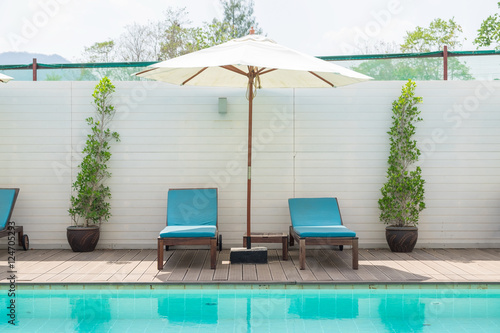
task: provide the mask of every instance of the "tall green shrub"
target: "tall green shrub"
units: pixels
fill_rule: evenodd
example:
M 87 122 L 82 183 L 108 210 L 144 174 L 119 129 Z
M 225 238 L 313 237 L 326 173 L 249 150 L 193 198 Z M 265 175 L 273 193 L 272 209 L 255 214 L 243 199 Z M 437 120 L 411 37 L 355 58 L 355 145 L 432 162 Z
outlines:
M 87 137 L 86 145 L 83 150 L 84 157 L 79 167 L 80 170 L 75 181 L 72 186 L 77 195 L 71 196 L 71 206 L 68 211 L 75 225 L 86 227 L 106 221 L 110 218 L 110 205 L 107 199 L 111 198 L 110 188 L 104 184 L 106 179 L 110 177 L 111 173 L 107 169 L 107 163 L 111 157 L 110 148 L 110 143 L 112 140 L 119 141 L 119 133 L 111 131 L 108 127 L 115 114 L 115 109 L 111 102 L 112 95 L 115 90 L 114 86 L 108 78 L 104 77 L 96 86 L 92 96 L 94 99 L 93 103 L 96 110 L 95 118 L 91 117 L 86 119 L 87 123 L 91 128 L 91 133 Z
M 390 154 L 388 160 L 387 180 L 381 189 L 382 197 L 378 202 L 380 211 L 380 220 L 386 224 L 397 226 L 417 226 L 419 218 L 419 213 L 425 208 L 424 197 L 424 180 L 421 176 L 421 167 L 412 165 L 419 160 L 420 152 L 417 146 L 417 142 L 411 138 L 415 133 L 415 123 L 422 120 L 417 105 L 422 101 L 422 97 L 416 97 L 414 92 L 416 84 L 410 79 L 402 88 L 401 96 L 393 102 L 393 124 L 388 133 L 390 137 Z

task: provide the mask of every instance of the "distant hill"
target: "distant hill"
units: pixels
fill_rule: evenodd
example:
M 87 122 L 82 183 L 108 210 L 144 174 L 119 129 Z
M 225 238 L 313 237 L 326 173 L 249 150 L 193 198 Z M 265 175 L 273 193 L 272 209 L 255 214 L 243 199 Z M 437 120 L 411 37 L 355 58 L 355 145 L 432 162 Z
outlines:
M 37 53 L 19 52 L 5 52 L 0 54 L 0 65 L 21 65 L 28 64 L 33 62 L 33 58 L 36 58 L 38 63 L 49 64 L 54 64 L 71 63 L 66 59 L 58 54 L 49 55 Z

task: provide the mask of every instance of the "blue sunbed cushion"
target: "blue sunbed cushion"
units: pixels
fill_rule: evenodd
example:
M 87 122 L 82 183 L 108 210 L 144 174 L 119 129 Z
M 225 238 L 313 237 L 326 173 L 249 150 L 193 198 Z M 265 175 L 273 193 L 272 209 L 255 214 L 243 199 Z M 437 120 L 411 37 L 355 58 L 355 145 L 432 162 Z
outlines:
M 344 226 L 301 226 L 299 227 L 294 227 L 294 229 L 298 235 L 302 238 L 303 237 L 356 237 L 356 233 Z
M 6 229 L 5 228 L 9 219 L 14 201 L 15 195 L 15 189 L 0 189 L 0 230 Z
M 217 220 L 217 189 L 172 189 L 168 191 L 167 214 L 167 226 L 184 226 L 188 225 L 195 226 L 207 225 L 216 226 Z
M 341 216 L 336 198 L 293 198 L 289 200 L 289 207 L 291 219 L 293 227 L 306 226 L 329 226 L 342 225 Z
M 216 230 L 216 226 L 166 226 L 160 233 L 160 238 L 183 237 L 215 237 Z

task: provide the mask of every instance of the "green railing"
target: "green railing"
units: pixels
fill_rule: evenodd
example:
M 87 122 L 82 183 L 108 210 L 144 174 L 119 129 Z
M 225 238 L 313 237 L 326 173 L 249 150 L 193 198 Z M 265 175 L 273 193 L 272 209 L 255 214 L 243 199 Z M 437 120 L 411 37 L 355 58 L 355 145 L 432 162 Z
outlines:
M 442 51 L 419 53 L 376 54 L 362 55 L 322 56 L 318 58 L 344 66 L 373 77 L 377 80 L 405 80 L 410 78 L 416 80 L 471 80 L 476 79 L 487 80 L 500 79 L 500 50 L 454 51 L 447 51 L 446 45 Z M 0 71 L 20 81 L 97 81 L 105 75 L 116 81 L 132 81 L 141 79 L 131 75 L 156 62 L 129 62 L 44 64 L 38 63 L 35 58 L 32 63 L 24 65 L 0 65 Z

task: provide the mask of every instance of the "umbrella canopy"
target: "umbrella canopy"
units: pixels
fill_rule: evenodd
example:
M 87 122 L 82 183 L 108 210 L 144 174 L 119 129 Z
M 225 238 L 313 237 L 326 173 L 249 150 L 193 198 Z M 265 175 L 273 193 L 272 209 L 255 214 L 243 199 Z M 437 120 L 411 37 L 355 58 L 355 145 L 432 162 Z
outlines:
M 158 80 L 180 85 L 208 86 L 221 87 L 244 87 L 248 88 L 249 110 L 248 139 L 248 170 L 247 193 L 247 247 L 251 249 L 251 183 L 252 141 L 252 107 L 255 88 L 281 88 L 336 87 L 366 81 L 372 78 L 345 68 L 302 53 L 281 45 L 266 37 L 252 34 L 252 30 L 250 35 L 229 41 L 219 45 L 148 66 L 147 70 L 134 74 L 141 77 Z
M 1 73 L 0 74 L 0 82 L 6 83 L 7 82 L 13 79 L 12 77 L 5 75 Z
M 345 68 L 302 53 L 281 45 L 266 37 L 257 35 L 249 35 L 225 43 L 152 65 L 146 70 L 135 74 L 141 77 L 159 80 L 180 85 L 210 86 L 223 87 L 247 87 L 249 72 L 253 71 L 258 79 L 256 83 L 258 88 L 286 88 L 329 87 L 340 86 L 365 81 L 372 78 Z

